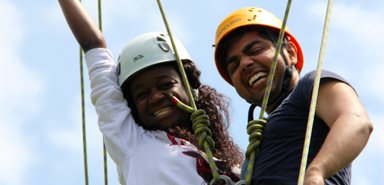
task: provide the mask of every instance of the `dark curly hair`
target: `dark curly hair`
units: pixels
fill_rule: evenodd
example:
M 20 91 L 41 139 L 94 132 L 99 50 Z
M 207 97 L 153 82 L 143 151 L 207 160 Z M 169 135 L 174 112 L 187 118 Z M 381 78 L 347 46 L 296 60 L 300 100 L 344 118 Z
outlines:
M 243 155 L 239 147 L 234 142 L 228 132 L 229 124 L 229 114 L 228 110 L 229 100 L 226 96 L 218 92 L 213 88 L 207 85 L 202 84 L 199 79 L 201 73 L 193 62 L 188 60 L 183 60 L 183 66 L 189 82 L 192 89 L 197 89 L 199 93 L 195 101 L 196 105 L 198 109 L 203 109 L 209 117 L 210 123 L 209 129 L 212 131 L 212 138 L 215 142 L 215 146 L 212 152 L 214 157 L 218 158 L 224 162 L 220 167 L 220 172 L 224 174 L 231 174 L 231 167 L 240 166 L 243 160 Z M 188 126 L 179 125 L 169 129 L 168 132 L 174 136 L 188 141 L 203 151 L 205 150 L 199 147 L 197 138 L 193 133 L 192 123 L 188 124 Z M 127 81 L 122 86 L 124 96 L 127 100 L 132 112 L 133 116 L 137 123 L 141 125 L 138 117 L 137 110 L 134 106 L 132 98 L 129 94 L 128 87 L 129 81 Z M 174 66 L 177 71 L 179 71 L 175 62 Z

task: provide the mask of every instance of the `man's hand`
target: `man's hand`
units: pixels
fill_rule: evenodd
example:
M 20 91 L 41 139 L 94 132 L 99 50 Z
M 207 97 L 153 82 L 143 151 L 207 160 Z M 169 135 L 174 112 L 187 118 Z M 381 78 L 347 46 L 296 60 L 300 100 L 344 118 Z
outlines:
M 305 175 L 304 181 L 304 185 L 324 185 L 324 178 L 320 170 L 315 168 L 308 168 Z

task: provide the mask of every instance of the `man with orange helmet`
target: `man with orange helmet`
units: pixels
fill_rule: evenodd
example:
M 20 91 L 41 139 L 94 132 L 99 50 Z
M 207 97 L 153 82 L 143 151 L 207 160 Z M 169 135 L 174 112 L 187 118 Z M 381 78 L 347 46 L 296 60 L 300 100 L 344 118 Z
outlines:
M 260 152 L 256 159 L 252 176 L 252 184 L 267 185 L 297 184 L 309 111 L 312 89 L 314 84 L 315 72 L 311 72 L 300 78 L 300 74 L 304 61 L 303 52 L 298 40 L 286 29 L 282 45 L 277 62 L 272 86 L 266 110 L 268 114 L 267 122 L 264 129 L 262 143 L 259 147 Z M 329 71 L 323 70 L 321 76 L 310 148 L 309 147 L 308 163 L 305 176 L 305 184 L 350 184 L 351 172 L 351 163 L 363 149 L 368 140 L 373 127 L 354 89 L 341 77 Z M 252 105 L 261 106 L 267 83 L 268 76 L 277 46 L 277 41 L 282 22 L 274 15 L 266 10 L 254 7 L 247 7 L 235 11 L 225 18 L 217 28 L 215 44 L 215 63 L 220 74 L 228 83 L 234 87 L 240 96 Z

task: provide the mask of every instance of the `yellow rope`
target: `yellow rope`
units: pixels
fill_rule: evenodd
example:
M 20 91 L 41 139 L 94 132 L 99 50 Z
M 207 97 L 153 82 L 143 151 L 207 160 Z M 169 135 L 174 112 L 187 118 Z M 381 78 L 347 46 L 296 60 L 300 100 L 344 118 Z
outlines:
M 167 20 L 165 14 L 160 0 L 157 0 L 158 5 L 168 34 L 170 38 L 171 43 L 174 50 L 175 55 L 178 67 L 182 77 L 183 82 L 185 85 L 186 91 L 188 96 L 191 103 L 191 107 L 196 110 L 197 109 L 189 83 L 188 78 L 187 80 L 186 74 L 179 56 L 176 45 L 175 45 L 172 33 L 171 31 Z
M 254 142 L 250 142 L 247 151 L 247 157 L 249 161 L 246 174 L 245 184 L 250 185 L 256 154 L 256 147 L 260 145 L 261 139 L 262 127 L 265 123 L 264 114 L 266 110 L 274 76 L 278 58 L 281 48 L 284 36 L 287 21 L 292 1 L 293 0 L 288 0 L 286 9 L 279 35 L 277 46 L 271 68 L 271 71 L 269 72 L 267 84 L 258 120 L 249 122 L 248 128 L 255 128 L 248 132 L 248 133 Z M 311 134 L 313 126 L 313 122 L 317 100 L 320 78 L 323 60 L 325 44 L 326 40 L 328 27 L 332 4 L 332 0 L 329 0 L 327 9 L 326 20 L 324 25 L 323 36 L 320 51 L 318 65 L 314 85 L 307 126 L 306 134 L 305 138 L 298 182 L 299 185 L 302 185 L 304 181 L 305 172 L 310 142 Z M 178 102 L 179 106 L 182 107 L 189 112 L 197 109 L 193 97 L 186 75 L 173 40 L 173 37 L 164 13 L 160 0 L 157 0 L 166 28 L 171 40 L 172 46 L 174 49 L 177 62 L 180 72 L 181 72 L 188 96 L 191 101 L 192 107 L 185 105 L 179 105 L 183 103 Z M 207 154 L 214 179 L 210 184 L 212 184 L 220 179 L 226 178 L 226 176 L 222 177 L 218 174 L 215 164 L 212 159 L 212 152 L 207 141 L 202 141 Z M 256 135 L 259 139 L 255 140 Z M 241 184 L 241 181 L 235 184 Z M 253 133 L 253 131 L 257 131 L 257 133 Z
M 315 77 L 311 100 L 309 116 L 308 117 L 307 127 L 306 132 L 304 144 L 302 156 L 299 176 L 298 181 L 298 185 L 302 185 L 304 184 L 304 180 L 307 162 L 311 137 L 315 112 L 317 101 L 319 87 L 320 83 L 320 79 L 323 62 L 324 54 L 324 50 L 328 33 L 328 27 L 329 25 L 332 6 L 332 0 L 328 0 L 328 2 L 325 20 L 324 24 L 323 33 L 320 50 L 319 55 L 318 64 Z
M 280 30 L 277 44 L 273 62 L 272 61 L 271 69 L 268 76 L 267 84 L 264 95 L 260 112 L 258 121 L 256 122 L 252 122 L 249 124 L 254 124 L 258 123 L 262 124 L 265 121 L 264 114 L 267 107 L 269 97 L 272 86 L 274 76 L 276 67 L 277 65 L 277 60 L 280 53 L 281 48 L 283 41 L 286 25 L 292 1 L 293 0 L 288 0 L 284 17 L 282 24 L 282 26 Z M 256 159 L 255 147 L 253 146 L 258 146 L 260 145 L 261 137 L 260 139 L 256 139 L 252 138 L 247 149 L 248 156 L 248 164 L 246 173 L 245 182 L 248 185 L 252 184 L 251 183 L 251 178 L 252 176 L 254 163 Z M 253 134 L 253 131 L 258 132 L 254 134 L 259 134 L 259 132 L 263 130 L 261 128 L 259 129 L 249 130 L 247 131 L 249 135 Z M 248 151 L 249 148 L 250 151 Z M 249 125 L 248 128 L 250 127 Z
M 81 48 L 80 48 L 79 52 L 80 68 L 80 75 L 81 95 L 81 101 L 82 121 L 82 132 L 83 138 L 82 136 L 83 144 L 83 149 L 84 167 L 85 185 L 88 185 L 89 183 L 88 166 L 87 151 L 86 130 L 86 122 L 85 109 L 84 82 L 83 61 L 83 52 Z M 103 151 L 104 171 L 105 185 L 108 185 L 108 180 L 107 161 L 107 154 L 105 144 L 103 139 Z M 99 28 L 101 32 L 102 30 L 102 25 L 101 4 L 101 0 L 98 0 L 98 18 Z
M 89 183 L 88 166 L 87 151 L 86 132 L 86 125 L 85 106 L 84 86 L 83 61 L 83 52 L 80 46 L 79 53 L 80 75 L 80 79 L 81 99 L 81 103 L 82 131 L 83 151 L 83 159 L 84 171 L 85 185 L 88 185 Z M 82 1 L 80 0 L 79 0 L 80 2 Z
M 82 131 L 83 149 L 83 155 L 84 161 L 83 159 L 84 165 L 84 171 L 85 181 L 85 185 L 87 185 L 89 184 L 88 177 L 88 168 L 87 151 L 86 132 L 86 127 L 85 114 L 84 87 L 83 65 L 83 52 L 81 48 L 79 49 L 80 63 L 80 77 L 81 95 L 81 101 L 82 127 Z
M 103 156 L 104 172 L 104 184 L 107 185 L 108 185 L 108 170 L 107 157 L 107 153 L 105 143 L 103 139 Z M 98 0 L 98 23 L 100 31 L 102 31 L 102 7 L 101 0 Z
M 178 66 L 180 72 L 182 77 L 183 82 L 185 85 L 186 91 L 190 100 L 191 104 L 191 107 L 195 110 L 197 110 L 196 104 L 195 104 L 192 92 L 182 63 L 178 54 L 177 49 L 174 43 L 173 37 L 168 23 L 160 0 L 157 0 L 158 5 L 165 25 L 172 44 L 172 46 L 175 52 L 176 59 Z M 207 140 L 205 140 L 203 146 L 204 149 L 206 154 L 209 161 L 209 165 L 213 176 L 213 181 L 212 179 L 211 184 L 218 181 L 224 179 L 219 174 L 215 163 L 213 159 L 213 155 L 211 150 L 212 144 L 211 146 Z
M 285 31 L 286 27 L 286 24 L 288 17 L 292 1 L 293 0 L 288 0 L 284 17 L 282 24 L 282 26 L 280 30 L 277 44 L 276 49 L 274 56 L 274 60 L 271 67 L 271 71 L 269 73 L 267 84 L 263 100 L 259 116 L 259 119 L 263 119 L 264 118 L 264 114 L 268 104 L 269 97 L 271 90 L 274 77 L 275 71 L 277 64 L 278 57 L 280 53 L 281 48 L 283 41 Z

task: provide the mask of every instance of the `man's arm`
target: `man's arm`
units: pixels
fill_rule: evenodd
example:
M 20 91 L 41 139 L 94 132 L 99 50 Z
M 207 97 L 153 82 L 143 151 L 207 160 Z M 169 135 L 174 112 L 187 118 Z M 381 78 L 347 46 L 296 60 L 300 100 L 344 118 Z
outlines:
M 64 15 L 71 30 L 82 49 L 86 52 L 94 48 L 105 48 L 106 44 L 102 33 L 95 23 L 92 20 L 90 16 L 89 16 L 79 0 L 59 0 L 60 5 Z
M 324 184 L 324 179 L 333 175 L 341 169 L 352 162 L 364 148 L 367 143 L 373 128 L 373 126 L 368 117 L 368 115 L 354 90 L 348 85 L 342 82 L 329 80 L 322 82 L 319 91 L 316 113 L 329 126 L 330 130 L 319 152 L 308 167 L 306 174 L 305 181 L 305 185 Z

